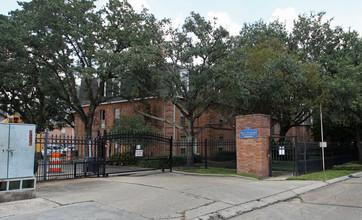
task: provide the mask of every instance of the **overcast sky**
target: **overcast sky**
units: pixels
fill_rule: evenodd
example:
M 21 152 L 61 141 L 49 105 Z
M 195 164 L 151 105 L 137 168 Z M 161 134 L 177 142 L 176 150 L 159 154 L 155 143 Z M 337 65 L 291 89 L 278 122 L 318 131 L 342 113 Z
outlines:
M 362 34 L 362 0 L 128 0 L 138 12 L 144 6 L 159 19 L 166 18 L 170 18 L 174 27 L 180 27 L 187 16 L 193 11 L 199 13 L 205 18 L 210 19 L 217 17 L 220 23 L 234 35 L 238 33 L 244 23 L 252 23 L 261 19 L 267 22 L 277 19 L 285 21 L 288 29 L 292 28 L 293 20 L 299 14 L 308 13 L 312 11 L 318 12 L 325 11 L 328 18 L 334 18 L 332 25 L 336 25 L 355 30 Z M 0 0 L 1 4 L 0 11 L 1 14 L 6 14 L 10 11 L 19 8 L 15 0 Z M 97 5 L 100 6 L 109 0 L 98 0 Z

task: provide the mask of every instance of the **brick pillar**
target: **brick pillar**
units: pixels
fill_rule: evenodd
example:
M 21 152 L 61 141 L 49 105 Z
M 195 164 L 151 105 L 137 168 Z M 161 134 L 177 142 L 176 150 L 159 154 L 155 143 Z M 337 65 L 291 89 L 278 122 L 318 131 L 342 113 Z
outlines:
M 250 174 L 256 175 L 264 177 L 269 175 L 269 165 L 268 150 L 269 146 L 270 126 L 270 116 L 262 114 L 254 114 L 250 115 L 236 116 L 236 140 L 237 162 L 237 173 Z

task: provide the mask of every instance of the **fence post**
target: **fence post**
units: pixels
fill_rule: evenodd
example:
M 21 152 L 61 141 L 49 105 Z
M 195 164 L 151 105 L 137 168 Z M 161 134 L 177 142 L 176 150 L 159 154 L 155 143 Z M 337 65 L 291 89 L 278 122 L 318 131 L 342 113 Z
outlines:
M 294 136 L 294 155 L 295 171 L 295 176 L 298 176 L 298 157 L 297 142 L 297 136 Z
M 205 155 L 205 169 L 208 169 L 208 162 L 207 147 L 207 139 L 205 139 L 204 147 Z
M 173 158 L 173 151 L 172 153 L 173 147 L 173 138 L 171 135 L 170 142 L 170 154 L 169 158 L 170 166 L 170 172 L 172 172 L 173 160 L 172 156 Z
M 46 179 L 47 175 L 47 154 L 48 138 L 48 130 L 46 130 L 44 137 L 44 145 L 43 149 L 44 153 L 43 162 L 43 169 L 44 181 L 46 181 L 47 177 Z
M 270 178 L 272 175 L 272 148 L 271 150 L 272 146 L 272 140 L 271 142 L 272 138 L 270 136 L 269 138 L 269 146 L 268 150 L 269 166 L 269 174 Z
M 103 165 L 103 172 L 102 170 L 103 174 L 103 177 L 107 176 L 106 175 L 106 158 L 107 146 L 106 148 L 107 144 L 107 134 L 106 130 L 104 130 L 104 134 L 102 139 L 103 141 L 102 145 L 102 149 L 104 149 L 104 150 L 103 154 L 104 152 L 102 163 L 100 160 L 99 163 Z
M 304 174 L 307 174 L 307 154 L 306 156 L 307 152 L 307 146 L 305 141 L 304 143 Z
M 77 165 L 76 167 L 77 163 L 76 161 L 74 164 L 73 162 L 74 166 L 74 178 L 78 177 L 77 176 L 77 173 L 76 175 L 77 171 Z

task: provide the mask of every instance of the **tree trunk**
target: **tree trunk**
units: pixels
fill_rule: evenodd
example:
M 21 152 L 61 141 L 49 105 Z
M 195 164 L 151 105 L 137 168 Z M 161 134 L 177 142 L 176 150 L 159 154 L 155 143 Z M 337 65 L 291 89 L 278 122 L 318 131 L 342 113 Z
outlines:
M 360 134 L 360 127 L 357 123 L 355 130 L 356 148 L 357 147 L 359 155 L 359 163 L 362 164 L 362 148 Z
M 187 167 L 193 167 L 194 165 L 194 154 L 193 150 L 194 142 L 194 137 L 192 136 L 188 136 L 186 137 L 187 139 Z
M 193 149 L 195 137 L 194 135 L 193 126 L 194 121 L 193 120 L 189 120 L 188 131 L 188 133 L 186 137 L 187 139 L 187 167 L 193 167 L 194 165 L 194 151 Z

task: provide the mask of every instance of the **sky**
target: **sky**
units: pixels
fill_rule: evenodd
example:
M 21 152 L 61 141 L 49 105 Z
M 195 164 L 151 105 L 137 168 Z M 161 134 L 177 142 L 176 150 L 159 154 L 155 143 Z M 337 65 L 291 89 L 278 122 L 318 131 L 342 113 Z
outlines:
M 149 12 L 153 14 L 159 19 L 167 18 L 171 19 L 173 26 L 178 28 L 182 26 L 184 20 L 193 11 L 210 20 L 216 17 L 219 24 L 223 26 L 233 35 L 238 34 L 244 23 L 252 23 L 261 20 L 268 22 L 278 19 L 283 22 L 286 22 L 286 26 L 289 31 L 292 27 L 293 21 L 300 14 L 308 14 L 312 11 L 317 12 L 326 11 L 326 18 L 333 19 L 332 26 L 342 26 L 346 30 L 350 28 L 359 32 L 361 36 L 362 30 L 362 0 L 128 0 L 132 5 L 136 11 L 140 11 L 143 6 L 149 9 Z M 17 5 L 17 0 L 0 0 L 1 5 L 0 10 L 0 14 L 6 14 L 10 11 L 19 8 Z M 107 2 L 107 0 L 98 0 L 97 5 L 99 7 Z

